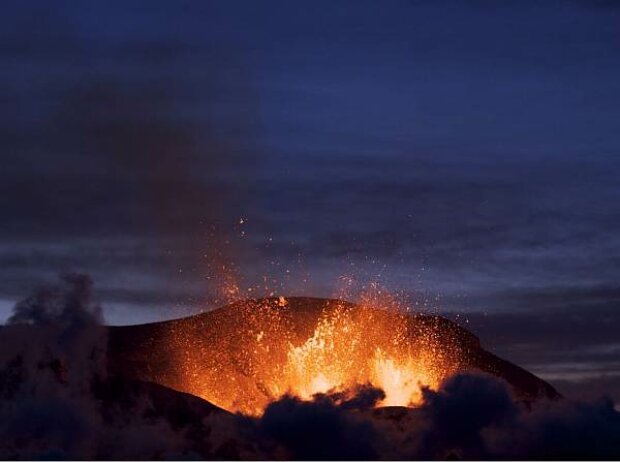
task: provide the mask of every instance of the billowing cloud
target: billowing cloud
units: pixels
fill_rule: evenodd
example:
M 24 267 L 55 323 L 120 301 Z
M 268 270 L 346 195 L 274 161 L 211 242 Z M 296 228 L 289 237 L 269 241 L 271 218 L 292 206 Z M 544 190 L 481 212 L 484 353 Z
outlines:
M 316 395 L 313 401 L 303 401 L 293 396 L 286 396 L 268 406 L 262 418 L 258 420 L 257 435 L 274 440 L 285 448 L 287 457 L 293 459 L 353 459 L 362 460 L 375 459 L 381 456 L 376 445 L 381 436 L 369 420 L 360 418 L 351 410 L 360 406 L 364 408 L 377 402 L 380 397 L 384 395 L 382 391 L 370 388 L 360 388 L 348 399 L 335 395 Z
M 69 274 L 62 277 L 59 284 L 45 287 L 17 304 L 8 326 L 0 327 L 2 346 L 0 350 L 0 459 L 118 459 L 239 458 L 244 451 L 235 449 L 235 433 L 221 435 L 235 419 L 224 411 L 197 398 L 174 392 L 155 384 L 125 381 L 107 375 L 105 327 L 101 323 L 99 307 L 91 301 L 91 279 L 83 274 Z
M 609 401 L 603 400 L 590 403 L 561 400 L 526 404 L 516 400 L 505 383 L 489 375 L 460 374 L 446 380 L 437 391 L 425 389 L 423 403 L 417 408 L 350 409 L 345 402 L 340 402 L 329 395 L 316 395 L 312 401 L 302 401 L 288 395 L 270 405 L 263 416 L 254 422 L 257 437 L 272 440 L 285 449 L 284 455 L 297 459 L 357 459 L 362 458 L 443 460 L 447 458 L 468 459 L 612 459 L 620 456 L 620 415 Z

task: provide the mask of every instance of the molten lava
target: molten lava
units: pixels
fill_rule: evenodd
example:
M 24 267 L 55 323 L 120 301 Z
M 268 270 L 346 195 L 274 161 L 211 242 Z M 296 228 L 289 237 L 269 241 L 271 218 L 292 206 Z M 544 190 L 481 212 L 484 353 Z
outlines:
M 379 405 L 413 406 L 420 401 L 422 387 L 436 388 L 443 379 L 458 370 L 462 352 L 452 338 L 439 337 L 437 328 L 412 322 L 411 315 L 364 305 L 358 306 L 340 301 L 332 301 L 317 312 L 300 306 L 292 307 L 284 297 L 238 302 L 229 310 L 213 314 L 213 328 L 201 330 L 200 325 L 171 332 L 168 341 L 175 344 L 169 359 L 177 365 L 175 377 L 161 377 L 159 382 L 201 397 L 230 411 L 260 416 L 267 404 L 285 394 L 291 394 L 309 400 L 314 394 L 332 391 L 346 391 L 361 385 L 370 384 L 385 391 L 385 398 Z

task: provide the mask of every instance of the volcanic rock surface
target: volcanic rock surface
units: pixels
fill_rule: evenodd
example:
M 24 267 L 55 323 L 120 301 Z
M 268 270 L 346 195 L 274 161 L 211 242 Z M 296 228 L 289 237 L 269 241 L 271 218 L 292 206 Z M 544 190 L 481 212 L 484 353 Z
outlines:
M 278 397 L 271 383 L 284 373 L 281 369 L 271 370 L 272 364 L 286 362 L 292 348 L 311 343 L 315 346 L 324 340 L 317 337 L 318 325 L 345 312 L 348 322 L 357 327 L 357 332 L 350 332 L 347 324 L 332 332 L 331 342 L 368 344 L 373 349 L 373 342 L 380 343 L 388 331 L 399 330 L 399 342 L 413 349 L 424 349 L 431 358 L 441 358 L 441 364 L 449 364 L 443 377 L 459 372 L 469 371 L 489 373 L 508 382 L 517 398 L 527 401 L 557 398 L 558 394 L 552 386 L 525 370 L 486 351 L 476 336 L 454 323 L 440 316 L 399 313 L 384 309 L 363 307 L 338 300 L 300 297 L 283 299 L 273 298 L 237 302 L 215 310 L 185 318 L 150 324 L 109 328 L 108 358 L 111 374 L 127 378 L 154 382 L 184 392 L 197 395 L 232 412 L 254 413 Z M 327 352 L 336 361 L 337 352 Z M 278 389 L 281 395 L 288 390 Z

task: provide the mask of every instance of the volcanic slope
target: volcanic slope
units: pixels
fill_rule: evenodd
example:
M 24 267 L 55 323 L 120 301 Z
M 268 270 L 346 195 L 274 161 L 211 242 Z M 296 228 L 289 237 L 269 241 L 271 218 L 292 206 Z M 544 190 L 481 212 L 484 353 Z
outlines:
M 437 388 L 442 380 L 458 372 L 477 371 L 491 374 L 508 382 L 517 398 L 527 401 L 557 398 L 558 394 L 551 385 L 523 369 L 486 351 L 477 337 L 458 325 L 440 316 L 408 313 L 354 304 L 339 300 L 301 297 L 281 298 L 242 300 L 215 310 L 185 318 L 150 324 L 109 328 L 108 363 L 110 372 L 126 378 L 150 381 L 203 398 L 229 411 L 260 415 L 265 406 L 286 393 L 309 399 L 313 394 L 369 383 L 385 390 L 386 398 L 382 404 L 386 406 L 415 404 L 421 397 L 421 387 Z

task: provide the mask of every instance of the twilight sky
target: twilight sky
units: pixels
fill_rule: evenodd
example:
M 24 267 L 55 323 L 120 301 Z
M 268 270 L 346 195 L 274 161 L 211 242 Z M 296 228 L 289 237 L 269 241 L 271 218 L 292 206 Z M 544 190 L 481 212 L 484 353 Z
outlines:
M 173 317 L 215 306 L 221 262 L 234 262 L 242 291 L 264 285 L 278 293 L 332 296 L 342 292 L 341 276 L 353 276 L 361 285 L 376 281 L 422 306 L 450 316 L 465 312 L 471 328 L 492 350 L 569 389 L 581 383 L 583 393 L 597 389 L 620 394 L 620 2 L 610 0 L 470 1 L 187 1 L 148 1 L 6 1 L 0 19 L 1 156 L 0 183 L 0 320 L 6 319 L 15 301 L 63 271 L 80 270 L 92 275 L 109 324 L 137 323 Z

